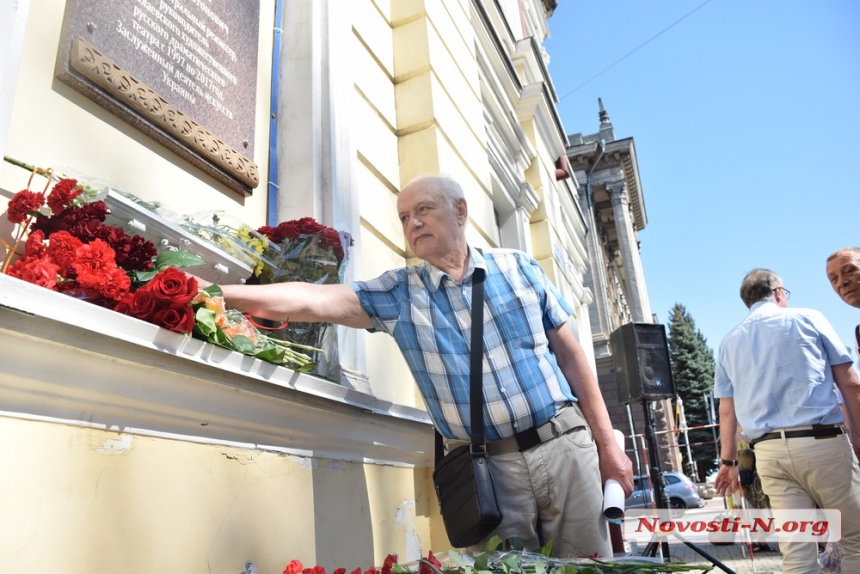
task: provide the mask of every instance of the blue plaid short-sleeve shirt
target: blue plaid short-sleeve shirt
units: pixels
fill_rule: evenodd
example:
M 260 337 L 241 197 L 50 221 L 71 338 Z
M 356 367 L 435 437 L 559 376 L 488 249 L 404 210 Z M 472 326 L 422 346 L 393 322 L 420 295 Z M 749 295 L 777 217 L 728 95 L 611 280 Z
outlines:
M 372 280 L 355 282 L 351 285 L 365 311 L 374 322 L 374 331 L 384 331 L 394 337 L 416 380 L 431 417 L 442 436 L 469 440 L 469 356 L 470 350 L 472 273 L 475 267 L 485 268 L 483 391 L 485 406 L 485 437 L 489 440 L 503 438 L 546 422 L 564 405 L 576 400 L 548 345 L 547 332 L 565 323 L 572 312 L 535 260 L 522 252 L 504 249 L 485 250 L 482 254 L 470 247 L 471 264 L 462 282 L 458 284 L 448 275 L 426 262 L 421 265 L 389 271 Z

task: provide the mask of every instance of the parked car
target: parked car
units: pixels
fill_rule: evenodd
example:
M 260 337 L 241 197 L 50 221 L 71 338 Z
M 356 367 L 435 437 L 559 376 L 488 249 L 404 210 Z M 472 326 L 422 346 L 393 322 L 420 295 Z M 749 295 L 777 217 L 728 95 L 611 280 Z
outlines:
M 695 483 L 685 475 L 679 472 L 668 471 L 663 473 L 664 479 L 666 484 L 665 489 L 668 507 L 674 509 L 699 508 L 705 506 L 705 501 L 701 496 Z M 634 477 L 634 492 L 625 500 L 625 508 L 629 509 L 636 508 L 650 508 L 654 506 L 652 495 L 650 477 L 646 475 L 639 475 Z

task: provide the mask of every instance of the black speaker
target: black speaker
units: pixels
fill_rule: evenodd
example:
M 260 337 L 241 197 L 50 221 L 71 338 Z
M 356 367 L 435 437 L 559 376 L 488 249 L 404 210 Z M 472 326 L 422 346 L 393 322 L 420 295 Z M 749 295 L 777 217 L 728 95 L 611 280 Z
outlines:
M 628 323 L 615 330 L 610 337 L 613 362 L 616 376 L 619 402 L 627 403 L 675 397 L 675 393 L 669 358 L 665 329 L 662 324 L 640 323 Z

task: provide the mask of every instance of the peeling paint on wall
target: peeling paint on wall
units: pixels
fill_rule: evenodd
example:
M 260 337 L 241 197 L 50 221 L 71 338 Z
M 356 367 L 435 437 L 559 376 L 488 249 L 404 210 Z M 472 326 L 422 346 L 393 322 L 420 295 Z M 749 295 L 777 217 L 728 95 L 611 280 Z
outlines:
M 234 460 L 244 465 L 253 463 L 255 458 L 255 454 L 251 453 L 236 452 L 232 453 L 226 452 L 221 452 L 223 457 L 229 460 Z
M 420 538 L 417 532 L 414 515 L 417 501 L 413 500 L 403 500 L 399 506 L 395 514 L 395 523 L 399 526 L 403 527 L 405 539 L 406 555 L 404 562 L 410 562 L 419 560 L 423 557 Z
M 95 448 L 95 451 L 100 454 L 111 455 L 119 455 L 124 454 L 132 448 L 132 435 L 128 434 L 122 434 L 119 439 L 109 439 L 101 446 Z

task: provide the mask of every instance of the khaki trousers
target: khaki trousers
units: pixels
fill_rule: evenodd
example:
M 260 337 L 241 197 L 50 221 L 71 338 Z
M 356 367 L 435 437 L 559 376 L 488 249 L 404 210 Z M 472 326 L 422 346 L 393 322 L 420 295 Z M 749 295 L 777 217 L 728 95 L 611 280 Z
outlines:
M 489 462 L 503 515 L 503 521 L 495 533 L 503 539 L 514 536 L 521 538 L 529 551 L 539 548 L 549 540 L 553 541 L 553 557 L 563 558 L 596 554 L 605 558 L 613 557 L 606 521 L 602 517 L 603 496 L 596 446 L 587 427 L 580 427 L 526 451 L 490 456 Z
M 816 508 L 841 510 L 842 526 L 843 572 L 860 573 L 860 468 L 846 435 L 818 439 L 811 437 L 766 440 L 755 444 L 757 471 L 761 479 L 763 490 L 769 497 L 772 508 L 791 509 L 812 509 Z M 816 543 L 779 543 L 783 557 L 783 573 L 806 574 L 819 571 Z

